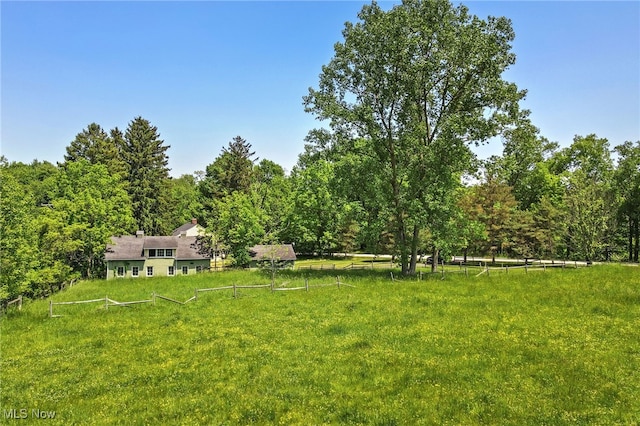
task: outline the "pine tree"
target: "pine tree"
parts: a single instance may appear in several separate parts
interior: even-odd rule
[[[162,219],[162,213],[166,201],[167,181],[169,177],[168,158],[166,151],[170,146],[164,144],[157,131],[157,127],[151,125],[149,121],[141,117],[137,117],[129,123],[124,136],[124,143],[122,151],[122,157],[126,165],[126,175],[128,182],[128,191],[132,201],[133,213],[139,229],[150,235],[160,235],[166,232]]]
[[[253,158],[256,153],[251,151],[251,144],[239,136],[237,136],[229,143],[228,147],[222,149],[222,153],[215,159],[213,163],[207,166],[205,178],[201,186],[202,193],[205,198],[214,199],[220,199],[237,191],[249,193],[250,188],[253,181],[253,173],[254,163],[258,158]]]

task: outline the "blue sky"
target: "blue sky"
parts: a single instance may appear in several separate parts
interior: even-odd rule
[[[156,126],[168,149],[173,176],[202,170],[217,157],[232,138],[239,135],[251,143],[259,157],[270,159],[291,170],[303,148],[305,135],[319,123],[303,111],[302,98],[317,81],[322,66],[331,60],[334,42],[341,41],[344,21],[356,21],[363,2],[350,1],[218,2],[0,2],[1,25],[1,152],[11,161],[62,161],[66,146],[92,121],[108,130],[117,126],[123,130],[134,117],[142,116]],[[510,17],[517,37],[512,47],[518,61],[504,76],[529,92],[523,106],[532,111],[531,119],[545,137],[567,147],[575,135],[595,134],[608,138],[612,147],[628,140],[640,140],[640,2],[617,2],[464,1],[471,11],[484,19],[489,15]],[[476,150],[480,157],[501,153],[500,140]],[[382,1],[383,8],[394,4]]]

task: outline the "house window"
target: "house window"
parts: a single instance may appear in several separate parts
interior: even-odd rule
[[[175,270],[174,266],[168,266],[168,276],[174,276],[175,274]]]
[[[183,275],[187,275],[188,273],[188,266],[182,266],[182,273]]]
[[[197,267],[196,265],[196,272],[198,273],[202,272],[202,266],[198,265]]]
[[[174,251],[174,249],[149,249],[148,252],[148,256],[149,258],[162,257],[173,257]]]
[[[137,266],[133,266],[131,272],[132,276],[134,277],[138,277],[139,275],[139,267]]]
[[[149,277],[153,276],[153,266],[147,266],[146,270],[148,278]]]
[[[125,273],[125,268],[122,266],[118,266],[117,268],[117,272],[116,272],[118,277],[124,277]]]

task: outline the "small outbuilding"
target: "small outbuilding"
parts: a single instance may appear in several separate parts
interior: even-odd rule
[[[265,264],[269,265],[272,261],[275,262],[278,268],[293,268],[297,258],[292,244],[281,244],[277,245],[255,245],[249,249],[249,253],[252,259],[250,263],[250,267],[257,267]]]

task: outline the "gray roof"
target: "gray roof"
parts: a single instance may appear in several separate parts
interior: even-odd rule
[[[158,236],[149,236],[143,238],[144,242],[144,249],[161,249],[174,248],[174,249],[178,247],[178,238],[174,237]]]
[[[173,237],[151,236],[138,238],[135,236],[121,236],[117,237],[111,237],[112,244],[108,244],[105,253],[105,260],[144,260],[144,249],[155,248],[172,248],[176,250],[175,256],[177,260],[192,260],[209,259],[209,256],[205,254],[199,254],[196,244],[196,237]]]
[[[295,261],[297,258],[292,245],[290,244],[283,244],[281,245],[256,245],[250,248],[249,250],[251,257],[257,260],[268,260],[272,258],[282,261]]]
[[[198,224],[196,223],[188,222],[179,227],[175,229],[172,233],[173,236],[179,236],[181,233],[186,232],[191,229],[198,226]]]

